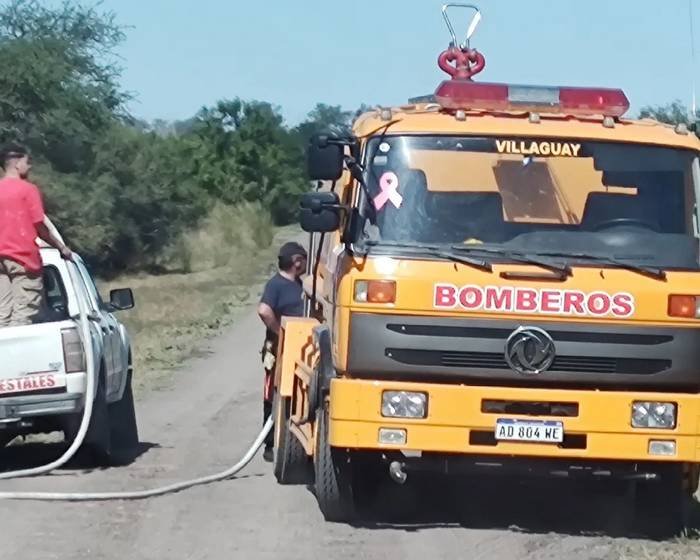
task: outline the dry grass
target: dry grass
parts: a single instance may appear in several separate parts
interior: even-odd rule
[[[233,208],[222,205],[216,206],[205,221],[201,229],[186,234],[164,253],[163,260],[166,267],[176,268],[184,272],[206,271],[227,266],[234,262],[238,263],[241,257],[257,251],[262,248],[269,247],[273,240],[274,228],[269,213],[258,203],[246,203]]]
[[[104,294],[114,287],[133,287],[137,308],[120,314],[132,337],[134,350],[135,390],[140,392],[147,388],[156,388],[169,380],[173,370],[187,358],[197,355],[203,340],[218,333],[235,318],[237,312],[251,305],[258,286],[274,270],[276,249],[281,242],[299,234],[296,228],[274,229],[266,212],[255,205],[232,209],[222,207],[215,209],[202,230],[189,234],[172,248],[168,257],[168,263],[182,272],[156,276],[144,275],[124,277],[104,283],[99,287]]]
[[[664,542],[629,542],[622,545],[618,544],[614,545],[610,555],[609,556],[610,560],[700,560],[700,541],[696,536],[687,538]]]

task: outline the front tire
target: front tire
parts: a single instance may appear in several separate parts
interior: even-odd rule
[[[291,432],[289,426],[291,399],[275,393],[273,409],[275,415],[274,426],[274,449],[273,472],[279,484],[302,484],[308,481],[309,477],[308,458],[305,450],[297,438]]]
[[[0,450],[1,450],[11,443],[17,436],[14,434],[0,433]]]
[[[315,493],[319,507],[326,521],[337,522],[346,522],[354,519],[355,513],[352,479],[352,467],[347,453],[331,447],[329,443],[329,416],[327,404],[324,404],[317,413],[316,418],[317,426],[314,459]]]
[[[661,478],[657,481],[635,483],[634,494],[634,514],[635,528],[647,537],[662,539],[672,538],[683,535],[687,531],[689,518],[688,495],[684,470],[681,464],[664,465],[660,472]]]

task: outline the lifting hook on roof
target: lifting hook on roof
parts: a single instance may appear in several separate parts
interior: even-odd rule
[[[463,80],[471,80],[474,75],[482,71],[485,65],[485,57],[475,49],[470,49],[470,41],[481,18],[481,13],[477,7],[469,4],[455,3],[443,4],[442,13],[452,38],[447,50],[443,51],[438,58],[438,64],[440,68],[454,79]],[[475,14],[471,21],[467,30],[465,43],[458,44],[457,38],[454,29],[447,12],[450,7],[461,7],[475,10]]]
[[[458,47],[462,50],[465,51],[470,49],[470,40],[482,18],[481,13],[478,7],[470,4],[460,3],[448,3],[443,5],[442,10],[443,17],[450,33],[452,40],[450,44],[451,47]],[[464,43],[458,44],[456,33],[447,13],[449,8],[466,8],[476,11],[471,21],[467,30],[466,39]]]

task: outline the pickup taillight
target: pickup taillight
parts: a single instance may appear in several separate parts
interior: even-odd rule
[[[77,328],[61,329],[65,371],[67,373],[71,373],[86,371],[86,362],[84,350]]]

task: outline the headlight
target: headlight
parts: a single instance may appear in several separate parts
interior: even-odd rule
[[[637,401],[632,403],[632,427],[639,428],[672,429],[676,428],[676,406],[674,403],[658,402],[641,402]]]
[[[385,391],[382,395],[382,406],[381,408],[383,417],[412,418],[423,418],[426,416],[427,402],[427,394],[416,392],[394,391]]]

